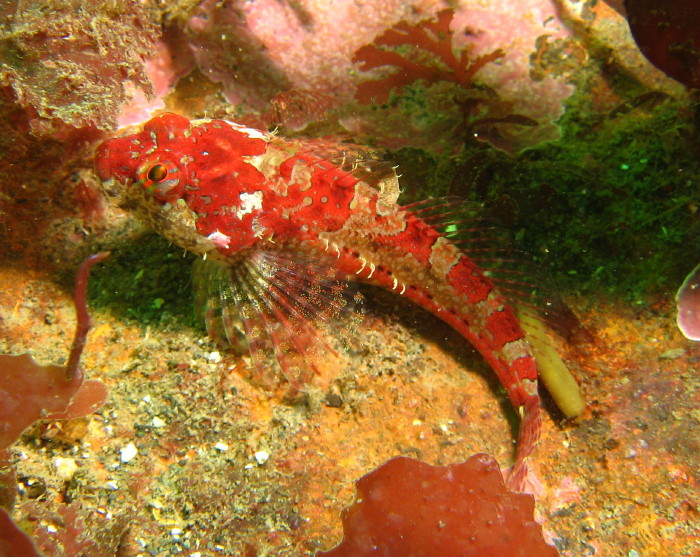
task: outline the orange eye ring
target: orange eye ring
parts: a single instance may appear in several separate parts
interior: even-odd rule
[[[167,178],[168,174],[168,170],[166,166],[160,163],[156,163],[148,170],[147,175],[147,179],[155,183],[159,183],[163,181]]]
[[[177,163],[175,157],[170,153],[163,153],[159,152],[148,156],[140,165],[137,171],[136,180],[147,194],[161,202],[171,202],[179,197],[183,192],[187,177],[186,169]]]

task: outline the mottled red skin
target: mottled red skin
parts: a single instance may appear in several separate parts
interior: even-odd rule
[[[374,284],[403,295],[448,323],[470,341],[494,369],[507,392],[511,403],[523,413],[516,463],[509,483],[519,488],[526,472],[525,461],[538,439],[540,423],[536,364],[514,311],[477,264],[416,213],[397,205],[391,184],[368,184],[324,157],[311,141],[286,140],[220,120],[193,122],[173,114],[161,114],[146,124],[142,132],[102,143],[96,154],[97,171],[109,191],[120,197],[123,205],[140,211],[164,236],[192,251],[235,264],[253,250],[294,251],[331,258],[338,270],[363,282]]]

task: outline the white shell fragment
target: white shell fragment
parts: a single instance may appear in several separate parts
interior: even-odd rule
[[[165,426],[166,422],[158,416],[154,416],[152,420],[151,425],[156,428],[160,428]]]
[[[58,457],[53,460],[53,464],[57,475],[62,479],[67,480],[71,479],[77,470],[78,466],[76,462],[73,458],[66,458]]]

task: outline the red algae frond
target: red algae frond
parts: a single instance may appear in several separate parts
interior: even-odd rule
[[[453,50],[453,34],[449,27],[455,13],[448,9],[438,13],[436,20],[415,25],[402,22],[378,37],[373,44],[364,46],[355,53],[355,61],[361,62],[360,69],[366,71],[385,66],[392,66],[396,71],[385,77],[375,80],[364,81],[357,87],[356,98],[363,104],[374,102],[380,104],[387,101],[390,91],[404,86],[418,80],[425,80],[429,83],[440,81],[449,81],[466,88],[471,87],[474,74],[486,64],[502,57],[504,53],[499,49],[470,61],[467,51],[462,50],[457,57]],[[378,47],[407,48],[411,47],[412,56]],[[433,61],[425,61],[425,55],[432,55]]]
[[[0,506],[0,555],[7,557],[41,557],[41,555],[37,550],[29,536],[18,527],[12,520],[8,512]]]
[[[90,256],[81,264],[76,275],[74,293],[74,301],[76,310],[77,324],[74,340],[66,367],[66,381],[69,381],[79,374],[78,366],[91,324],[90,317],[87,308],[87,291],[88,275],[90,270],[93,265],[107,258],[111,254],[108,252],[101,252]]]
[[[440,555],[444,557],[473,557],[487,555],[491,557],[523,557],[527,556],[554,557],[559,554],[554,547],[545,543],[540,526],[534,519],[534,498],[530,495],[508,491],[496,463],[489,455],[478,454],[461,463],[444,466],[434,466],[406,457],[396,457],[357,481],[356,501],[343,514],[344,541],[334,549],[316,555],[330,557],[385,555]]]
[[[108,252],[102,252],[88,258],[81,266],[76,276],[75,295],[75,303],[78,321],[75,338],[66,367],[54,365],[40,366],[28,354],[16,355],[0,355],[0,449],[10,446],[22,433],[28,427],[38,419],[49,417],[58,418],[70,418],[89,414],[104,404],[107,394],[106,386],[98,381],[89,381],[83,384],[83,376],[78,366],[90,326],[90,321],[86,306],[87,277],[90,267],[108,256]]]

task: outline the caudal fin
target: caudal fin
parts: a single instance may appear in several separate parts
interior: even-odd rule
[[[508,480],[508,487],[515,491],[527,491],[526,486],[528,473],[527,460],[534,450],[539,439],[541,426],[541,416],[540,399],[536,394],[527,398],[522,408],[523,413],[518,437],[516,453],[516,460]]]

